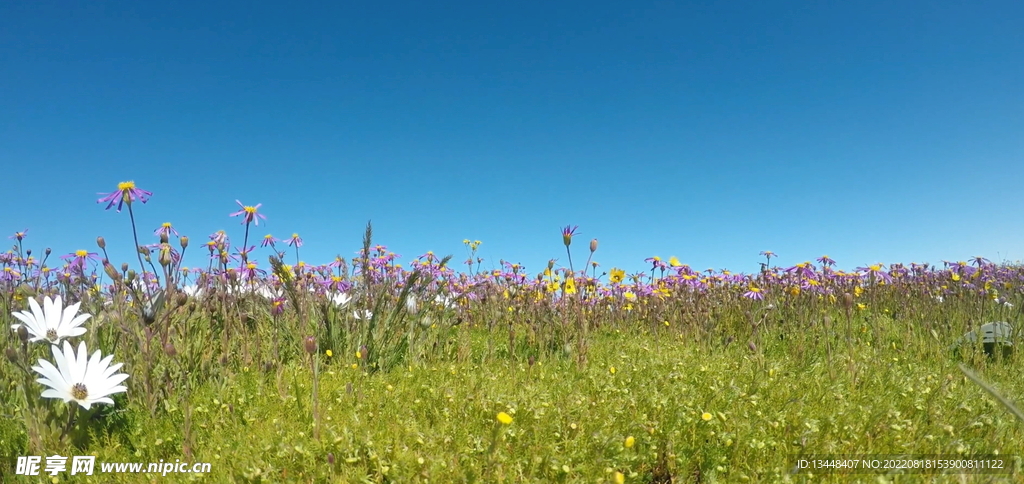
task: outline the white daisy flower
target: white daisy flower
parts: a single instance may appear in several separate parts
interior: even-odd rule
[[[353,316],[357,319],[364,320],[368,320],[372,319],[373,315],[372,311],[368,310],[358,310],[353,312]]]
[[[64,341],[63,350],[54,345],[52,349],[56,367],[48,361],[40,360],[32,369],[44,377],[36,381],[48,387],[41,396],[45,398],[59,398],[68,403],[74,401],[87,410],[95,403],[115,404],[109,395],[126,391],[126,386],[119,385],[130,375],[116,372],[124,363],[110,364],[113,354],[101,359],[101,352],[97,349],[87,361],[87,352],[85,342],[79,342],[77,356],[69,342]]]
[[[60,295],[52,299],[48,297],[44,298],[42,309],[35,299],[29,298],[30,311],[13,312],[12,315],[23,323],[31,337],[29,341],[34,342],[45,340],[57,345],[62,339],[80,336],[86,332],[86,328],[80,326],[92,315],[85,313],[76,316],[81,303],[75,303],[64,309]],[[15,324],[10,327],[17,332],[22,324]]]
[[[203,288],[197,285],[186,285],[181,288],[181,291],[189,297],[194,297],[198,298],[204,293]]]
[[[329,295],[329,299],[338,307],[344,307],[352,299],[351,296],[346,293],[333,293]]]

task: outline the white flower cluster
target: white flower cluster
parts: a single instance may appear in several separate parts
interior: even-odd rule
[[[114,404],[109,395],[127,391],[121,384],[129,375],[117,372],[123,364],[119,363],[111,365],[113,354],[104,358],[99,350],[88,356],[85,341],[80,342],[76,353],[68,339],[83,335],[87,330],[81,325],[90,318],[90,313],[77,314],[81,303],[73,304],[65,308],[59,295],[54,298],[44,297],[42,308],[35,299],[29,299],[30,310],[11,313],[22,323],[11,325],[12,329],[17,332],[24,326],[29,342],[44,342],[50,344],[54,363],[40,359],[32,369],[43,376],[36,381],[49,388],[41,393],[43,398],[59,398],[68,403],[74,401],[87,410],[95,403]]]

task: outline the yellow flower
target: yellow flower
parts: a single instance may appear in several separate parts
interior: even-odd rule
[[[570,278],[566,279],[565,286],[565,293],[568,294],[574,294],[577,292],[575,284],[574,279],[570,277]]]
[[[362,358],[362,354],[360,350],[358,348],[355,353],[355,355],[357,359],[361,359]]]
[[[616,368],[613,366],[611,366],[609,370],[610,374],[613,374],[613,376],[616,372]]]
[[[951,278],[954,282],[959,281],[960,281],[961,278],[959,274],[955,273],[954,272],[951,276]]]
[[[328,357],[332,357],[333,355],[333,354],[332,350],[328,349],[327,351],[326,349],[326,356]]]
[[[701,417],[703,419],[701,420],[707,421],[711,420],[713,418],[712,414],[708,413],[709,412],[704,412]]]
[[[499,412],[497,415],[497,419],[501,424],[508,425],[513,422],[513,417],[508,414],[504,412]]]
[[[624,484],[625,482],[625,476],[622,472],[616,471],[614,475],[614,480],[616,484]]]
[[[854,288],[854,296],[857,297],[861,296],[863,292],[864,291],[862,287],[858,286]]]
[[[791,296],[799,296],[801,290],[799,286],[793,286],[788,291]]]
[[[617,284],[622,282],[625,276],[625,271],[621,269],[616,268],[612,268],[609,273],[609,281],[614,284]]]
[[[635,443],[635,439],[633,436],[629,436],[625,439],[624,446],[627,448],[632,448]]]
[[[672,267],[679,267],[682,265],[679,260],[675,256],[671,256],[669,260],[669,265]]]
[[[866,304],[862,303],[859,303],[858,302],[857,307],[859,310],[863,310],[866,309]]]

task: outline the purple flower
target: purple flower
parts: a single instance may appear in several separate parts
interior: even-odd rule
[[[130,205],[133,201],[138,200],[143,203],[147,202],[152,193],[136,187],[133,181],[119,182],[117,191],[105,195],[101,193],[104,197],[99,199],[97,203],[109,202],[105,209],[109,209],[117,203],[117,212],[121,211],[124,204]]]
[[[274,243],[281,242],[270,234],[266,234],[268,235],[264,236],[263,240],[260,245],[261,247],[265,247],[269,246],[274,247]]]
[[[753,300],[763,300],[764,296],[763,292],[757,287],[751,286],[748,291],[743,294],[743,297]]]
[[[18,241],[22,241],[25,237],[27,233],[28,229],[26,229],[20,232],[17,232],[13,235],[9,237],[9,239],[13,239]]]
[[[264,215],[258,213],[258,209],[261,207],[261,203],[254,206],[245,206],[238,200],[235,201],[242,209],[228,215],[232,217],[244,215],[242,224],[246,225],[253,222],[257,227],[260,219],[267,220]]]
[[[572,238],[575,234],[575,232],[578,228],[578,225],[573,227],[567,226],[563,228],[561,232],[563,237],[563,242],[566,247],[570,246]]]
[[[825,266],[830,266],[835,264],[835,261],[832,259],[827,255],[823,255],[823,256],[815,260],[817,260],[817,261]]]
[[[60,257],[65,260],[71,260],[68,267],[76,267],[84,270],[87,260],[92,260],[96,261],[100,260],[97,253],[90,253],[84,250],[80,250]]]
[[[159,228],[155,230],[154,235],[159,236],[165,235],[169,238],[171,234],[177,237],[181,235],[171,226],[173,225],[169,222],[165,222]]]
[[[284,312],[287,301],[284,297],[278,297],[271,300],[271,315],[278,316]]]
[[[286,241],[286,245],[293,246],[297,248],[302,247],[303,243],[302,239],[301,239],[297,233],[293,233],[291,237]]]

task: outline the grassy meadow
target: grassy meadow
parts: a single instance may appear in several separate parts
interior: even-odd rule
[[[24,321],[10,316],[58,294],[90,317],[73,332],[65,319],[48,314],[37,338],[23,325],[0,336],[6,357],[0,367],[0,454],[9,460],[0,471],[1,482],[50,482],[51,476],[15,476],[16,456],[96,455],[93,476],[57,472],[52,482],[209,482],[213,483],[456,482],[726,483],[766,482],[1021,482],[1024,426],[1012,404],[1024,394],[1018,353],[987,355],[979,344],[951,348],[964,333],[987,321],[1019,321],[1024,268],[977,259],[941,267],[897,264],[840,272],[827,257],[790,268],[772,267],[770,252],[761,273],[696,272],[675,260],[652,259],[649,273],[598,272],[598,265],[532,270],[502,261],[501,270],[483,271],[475,252],[480,242],[465,241],[470,255],[462,270],[428,252],[403,268],[385,247],[375,245],[369,224],[358,256],[316,267],[298,261],[299,239],[232,256],[225,233],[191,249],[188,239],[168,232],[138,255],[142,272],[108,263],[103,239],[94,258],[80,250],[51,271],[18,243],[3,260],[2,318],[12,326]],[[822,455],[938,454],[963,458],[986,455],[1003,460],[1004,474],[863,473],[794,472],[797,458]],[[43,394],[38,361],[51,359],[57,339],[71,340],[122,364],[124,392],[109,389],[113,404],[82,404],[103,378]],[[209,462],[210,473],[133,474],[100,472],[100,462]],[[210,250],[210,266],[196,270],[180,266],[184,250]],[[245,248],[258,207],[244,207]],[[573,229],[566,227],[561,241],[571,257]],[[130,211],[137,194],[119,186]]]

